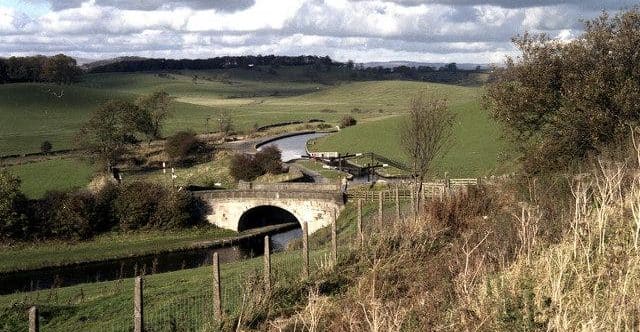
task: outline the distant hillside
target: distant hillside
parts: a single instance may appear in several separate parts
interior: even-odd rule
[[[412,67],[418,67],[422,66],[427,67],[432,67],[436,69],[441,67],[445,67],[448,63],[435,63],[425,62],[403,61],[390,61],[386,62],[367,62],[363,63],[364,68],[376,67],[391,68],[403,66]],[[469,63],[456,63],[457,68],[463,70],[475,70],[479,65],[481,69],[487,69],[491,66],[489,64]]]
[[[95,61],[95,60],[84,61],[85,59],[81,62],[79,61],[82,59],[76,59],[83,69],[90,71],[93,69],[100,67],[105,66],[116,63],[124,62],[129,61],[138,61],[147,59],[143,57],[127,56],[122,57],[118,57],[109,59],[99,60]]]

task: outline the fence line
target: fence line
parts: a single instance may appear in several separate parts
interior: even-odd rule
[[[171,299],[164,303],[155,305],[153,312],[146,310],[144,276],[139,276],[134,279],[132,323],[129,327],[123,326],[113,330],[130,331],[132,326],[134,332],[153,331],[199,330],[206,326],[215,329],[220,328],[226,318],[236,319],[242,322],[242,316],[247,313],[248,302],[255,299],[250,292],[263,290],[264,300],[268,301],[278,288],[292,281],[306,280],[317,272],[334,268],[338,264],[339,254],[339,244],[351,247],[363,247],[368,234],[373,228],[382,226],[385,218],[397,221],[402,221],[401,204],[413,214],[417,211],[416,192],[410,187],[397,186],[393,190],[360,192],[356,197],[356,224],[350,230],[346,224],[340,231],[340,241],[338,241],[337,211],[333,211],[331,226],[318,232],[325,232],[314,238],[315,247],[311,250],[307,223],[302,223],[302,242],[298,248],[300,257],[293,251],[272,254],[269,235],[264,238],[264,249],[262,263],[255,267],[253,263],[243,266],[234,274],[221,275],[219,258],[217,253],[212,254],[211,282],[211,290],[195,296]],[[39,332],[38,307],[32,307],[29,312],[29,331]],[[450,183],[473,183],[468,179],[457,180]],[[364,222],[365,208],[370,217]],[[395,207],[394,212],[387,207]],[[310,264],[313,256],[315,264]],[[355,233],[349,234],[349,230]]]

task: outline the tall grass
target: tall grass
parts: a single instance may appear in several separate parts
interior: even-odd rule
[[[278,327],[293,331],[337,330],[342,331],[415,331],[436,330],[459,331],[640,331],[640,163],[635,152],[633,158],[623,162],[596,160],[588,172],[570,177],[565,183],[571,196],[554,196],[549,193],[564,191],[527,181],[528,189],[517,193],[514,186],[503,183],[489,184],[490,190],[470,190],[427,203],[420,217],[385,223],[382,228],[373,221],[363,247],[354,250],[336,269],[345,283],[339,296],[316,288],[309,292],[307,304],[286,320],[281,317]],[[550,237],[548,228],[557,233]]]

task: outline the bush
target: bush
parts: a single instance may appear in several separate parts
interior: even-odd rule
[[[347,115],[342,118],[340,123],[340,127],[343,128],[356,125],[357,121],[351,116]]]
[[[168,191],[166,194],[159,198],[156,210],[151,217],[149,226],[158,229],[175,229],[193,225],[197,220],[198,215],[197,212],[195,199],[187,192]]]
[[[165,191],[160,185],[156,184],[141,182],[134,182],[134,183],[123,185],[118,192],[118,197],[113,201],[114,214],[119,223],[120,228],[124,230],[132,230],[145,228],[149,225],[154,213],[157,208],[159,198],[161,198]]]
[[[279,174],[283,172],[281,161],[281,151],[275,146],[271,145],[264,148],[260,151],[256,153],[254,158],[258,168],[260,169],[262,174],[270,173],[271,174]]]
[[[98,233],[109,231],[116,227],[118,224],[114,214],[114,202],[118,195],[118,186],[109,182],[108,184],[95,194],[96,218],[93,224],[95,234]]]
[[[230,173],[236,180],[251,181],[258,177],[267,173],[274,174],[279,174],[284,172],[281,161],[281,152],[276,146],[267,146],[260,151],[253,155],[245,154],[237,154],[231,159]]]
[[[255,161],[254,156],[247,154],[235,154],[231,160],[230,171],[231,176],[237,180],[251,181],[262,174],[260,169]]]
[[[9,173],[8,171],[0,169],[0,238],[11,239],[23,239],[30,233],[31,225],[25,213],[27,205],[27,200],[20,190],[21,182],[19,178]]]
[[[177,192],[157,184],[141,182],[135,182],[130,184],[125,185],[120,188],[118,195],[113,204],[115,217],[118,221],[120,228],[124,230],[147,229],[151,228],[160,229],[171,229],[193,225],[197,220],[197,213],[195,201],[188,192]]]
[[[93,223],[97,215],[95,199],[91,193],[87,192],[65,193],[54,192],[49,194],[47,198],[48,205],[51,209],[48,215],[48,219],[43,221],[41,225],[47,227],[41,229],[41,234],[46,237],[69,240],[81,240],[89,238],[94,234]]]
[[[45,154],[47,154],[51,152],[52,150],[52,146],[51,142],[47,141],[43,141],[40,147],[41,152]]]
[[[201,148],[202,144],[196,136],[195,132],[191,131],[181,131],[167,138],[165,145],[165,150],[169,157],[174,160],[182,161],[188,157],[192,154],[196,152]]]

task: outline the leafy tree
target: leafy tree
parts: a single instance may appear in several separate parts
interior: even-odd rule
[[[8,67],[6,62],[4,59],[0,59],[0,84],[5,83],[9,80],[8,73]]]
[[[148,128],[145,129],[147,135],[151,138],[159,138],[161,135],[162,124],[171,114],[171,106],[172,100],[170,96],[167,92],[160,90],[139,98],[136,103],[140,108],[148,114]]]
[[[428,173],[431,169],[433,160],[439,155],[443,154],[448,145],[453,132],[453,126],[455,118],[455,114],[450,111],[446,99],[431,98],[425,95],[420,95],[413,98],[410,103],[409,113],[401,124],[400,132],[401,134],[401,145],[409,157],[411,164],[412,171],[419,184],[417,189],[419,193],[422,189],[422,185]]]
[[[0,238],[23,239],[28,235],[30,225],[27,217],[25,213],[27,200],[20,190],[21,180],[6,170],[0,168]]]
[[[76,136],[76,141],[79,147],[83,149],[96,161],[111,166],[115,165],[119,160],[123,154],[129,150],[133,144],[137,142],[136,135],[137,134],[145,131],[145,124],[148,123],[147,113],[142,111],[134,104],[128,101],[115,100],[111,100],[101,106],[93,113],[88,121],[80,130]]]
[[[492,111],[494,117],[505,126],[510,137],[523,154],[525,170],[534,173],[544,170],[562,169],[591,155],[596,155],[625,143],[630,125],[635,126],[640,123],[640,113],[637,108],[640,103],[640,58],[637,53],[640,42],[640,11],[637,7],[612,17],[605,13],[593,20],[586,23],[584,34],[569,43],[553,40],[544,35],[524,35],[513,40],[522,55],[516,59],[508,58],[505,68],[497,73],[487,88],[486,106]]]
[[[59,54],[45,59],[42,71],[42,77],[44,80],[58,84],[70,84],[78,81],[81,74],[81,70],[77,66],[76,60],[63,54]]]

